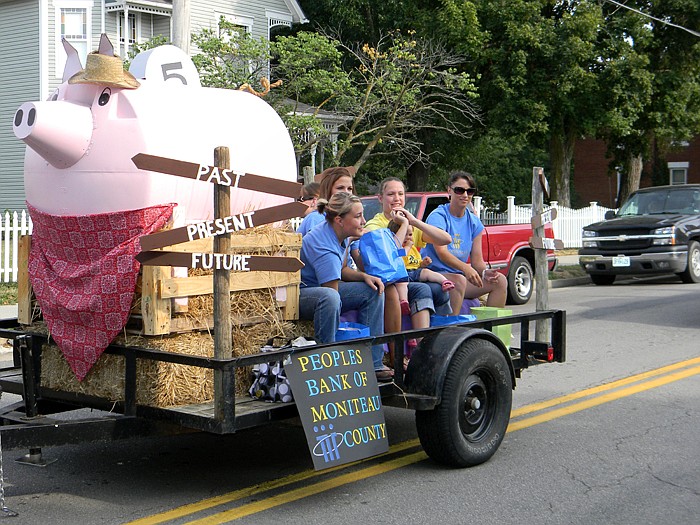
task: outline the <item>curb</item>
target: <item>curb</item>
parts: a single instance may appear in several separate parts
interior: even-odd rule
[[[592,283],[589,276],[585,276],[581,277],[565,279],[548,280],[549,288],[560,288],[574,286],[584,285]]]

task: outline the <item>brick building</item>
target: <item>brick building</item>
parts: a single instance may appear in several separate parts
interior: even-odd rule
[[[605,207],[616,207],[616,198],[618,190],[619,176],[609,165],[610,159],[606,157],[606,144],[603,140],[583,139],[577,142],[575,148],[573,174],[573,187],[576,199],[582,206],[594,200]],[[646,158],[639,187],[666,184],[700,183],[700,136],[693,140],[680,145],[657,161],[656,166]]]

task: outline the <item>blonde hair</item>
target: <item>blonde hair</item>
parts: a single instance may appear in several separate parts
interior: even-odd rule
[[[317,204],[319,213],[325,213],[326,219],[329,223],[334,221],[335,217],[342,216],[350,212],[354,204],[361,203],[360,197],[344,192],[339,192],[334,195],[328,200],[322,198],[318,200]]]

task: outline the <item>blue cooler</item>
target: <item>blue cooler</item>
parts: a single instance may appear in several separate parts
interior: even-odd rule
[[[335,337],[335,342],[365,337],[370,337],[370,332],[369,327],[358,323],[348,322],[340,322]]]

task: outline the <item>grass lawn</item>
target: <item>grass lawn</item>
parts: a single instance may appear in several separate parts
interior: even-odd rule
[[[0,282],[0,305],[17,304],[17,283],[6,283]]]

